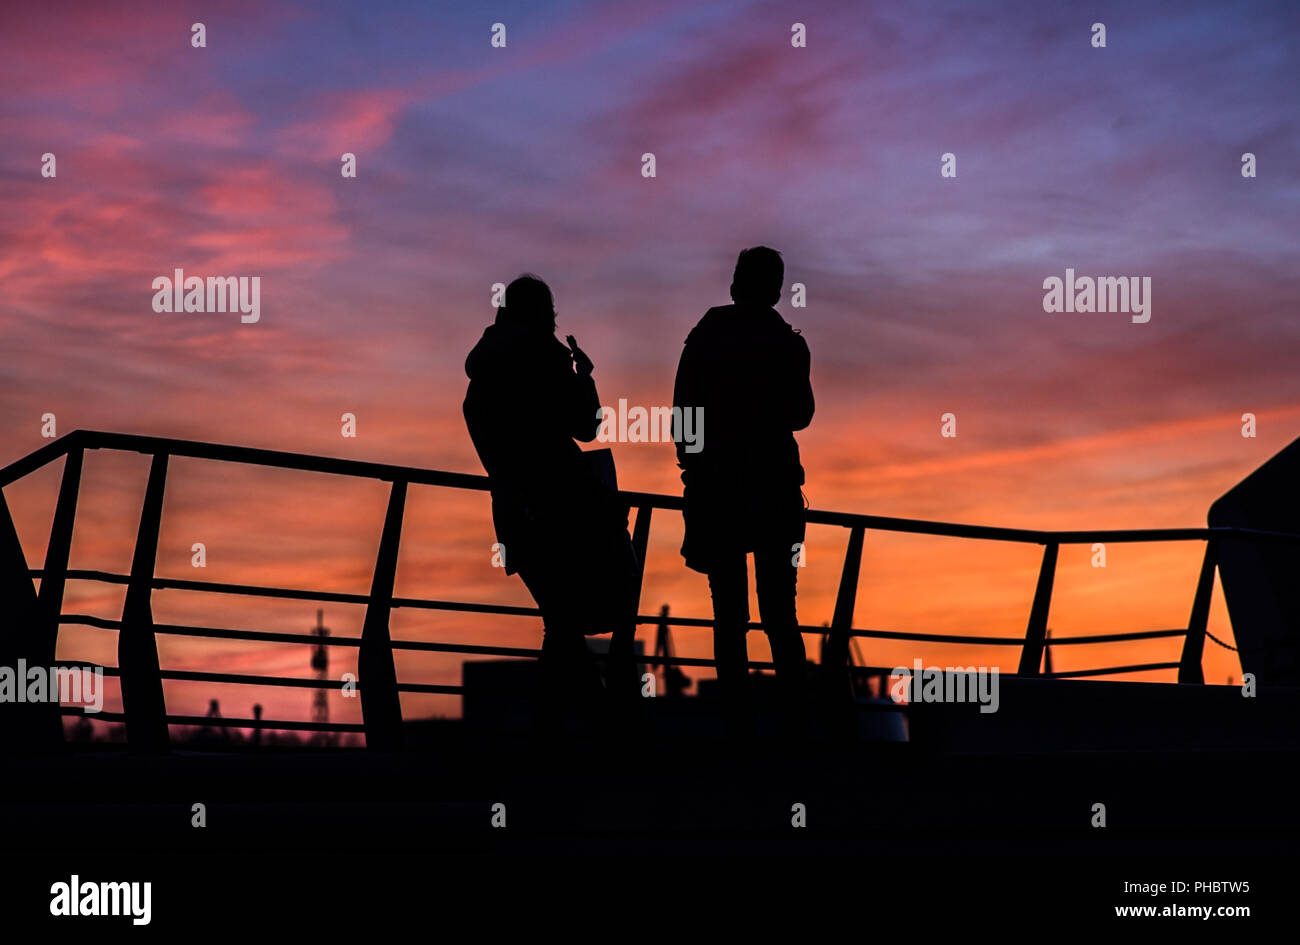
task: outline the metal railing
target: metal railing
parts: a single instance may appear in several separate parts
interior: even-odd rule
[[[0,599],[11,624],[0,640],[0,655],[40,666],[54,666],[58,627],[66,623],[118,630],[118,666],[103,672],[120,677],[122,713],[98,712],[99,720],[124,722],[131,748],[163,752],[169,745],[169,724],[327,732],[364,732],[369,749],[396,749],[403,743],[399,693],[461,694],[463,687],[397,682],[393,650],[536,658],[540,651],[531,648],[391,640],[388,621],[394,607],[536,617],[537,608],[392,596],[408,486],[414,484],[476,491],[488,491],[488,477],[271,450],[105,432],[75,431],[0,470],[0,489],[61,457],[66,457],[43,568],[29,569],[2,491],[0,495]],[[1018,676],[1040,675],[1058,553],[1062,543],[1207,541],[1187,627],[1051,639],[1050,646],[1095,644],[1183,636],[1181,660],[1056,673],[1052,677],[1087,676],[1177,668],[1179,683],[1202,683],[1201,661],[1219,541],[1226,536],[1295,542],[1300,536],[1250,530],[1197,528],[1078,531],[1036,531],[809,510],[808,523],[848,528],[849,538],[830,628],[801,626],[801,633],[827,635],[821,668],[828,685],[851,697],[850,640],[855,637],[966,645],[1019,646]],[[171,456],[338,475],[392,483],[369,595],[157,577],[155,571],[164,489]],[[865,533],[866,529],[1042,545],[1044,550],[1024,637],[970,636],[863,629],[852,626]],[[359,648],[357,677],[364,724],[330,723],[167,715],[162,684],[164,680],[342,689],[343,681],[160,669],[156,639],[157,634]],[[130,573],[67,568],[84,456],[87,450],[120,450],[152,456]],[[154,623],[151,604],[153,591],[167,589],[365,605],[361,637],[319,636]],[[120,621],[61,612],[67,580],[89,580],[126,585],[126,597]],[[639,561],[644,561],[653,510],[681,510],[680,497],[625,491],[621,495],[636,513],[631,536]],[[46,709],[28,706],[18,724],[18,741],[40,744],[62,739],[61,716],[80,713],[81,709],[54,705]],[[636,626],[666,622],[681,627],[712,627],[712,619],[636,614]],[[712,667],[713,660],[687,657],[655,658],[655,664]],[[638,606],[643,572],[634,582]],[[886,667],[858,667],[859,671],[888,672]],[[751,668],[771,668],[771,663],[751,661]],[[41,578],[38,595],[31,578]]]

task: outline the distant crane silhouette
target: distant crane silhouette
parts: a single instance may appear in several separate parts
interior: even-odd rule
[[[324,683],[328,677],[329,654],[327,645],[323,641],[331,631],[323,625],[323,610],[317,609],[317,625],[312,629],[312,633],[322,641],[312,645],[310,664],[317,681]],[[312,722],[329,723],[329,713],[328,690],[324,688],[317,688],[314,692],[312,706]],[[327,732],[316,732],[312,740],[321,744],[330,743]]]

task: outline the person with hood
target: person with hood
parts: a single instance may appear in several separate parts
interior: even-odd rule
[[[675,436],[684,490],[684,542],[681,550],[687,567],[707,574],[714,608],[715,665],[721,695],[731,723],[743,731],[751,724],[746,637],[749,623],[748,554],[753,553],[757,597],[764,631],[768,637],[789,727],[801,726],[805,709],[805,651],[796,616],[796,580],[805,534],[804,473],[794,432],[808,427],[814,412],[809,346],[776,310],[785,276],[780,253],[761,245],[740,252],[730,291],[734,304],[709,309],[688,336],[679,363],[674,392],[674,419],[698,410],[696,427],[708,430],[700,448],[688,449],[683,436]]]
[[[584,635],[612,632],[634,614],[629,605],[630,543],[627,533],[627,508],[575,441],[592,442],[599,429],[601,413],[591,360],[569,335],[567,347],[555,337],[555,313],[551,291],[544,281],[526,273],[509,284],[495,318],[466,359],[469,387],[462,407],[471,439],[489,478],[494,528],[507,575],[518,573],[543,614],[544,633],[539,664],[539,729],[560,728],[571,708],[589,716],[599,711],[602,682]],[[630,634],[615,634],[631,647]]]

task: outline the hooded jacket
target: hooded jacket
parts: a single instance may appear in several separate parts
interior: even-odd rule
[[[471,439],[489,477],[497,539],[506,549],[506,573],[513,573],[574,534],[596,514],[595,503],[601,487],[576,441],[593,441],[599,428],[599,400],[593,378],[575,373],[569,349],[550,332],[536,330],[502,308],[466,359],[466,373],[470,379],[463,410]]]

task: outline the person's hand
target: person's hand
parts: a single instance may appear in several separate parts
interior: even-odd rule
[[[590,376],[594,369],[594,365],[590,358],[578,346],[573,335],[567,335],[566,341],[571,351],[574,365],[578,374],[582,376]]]

